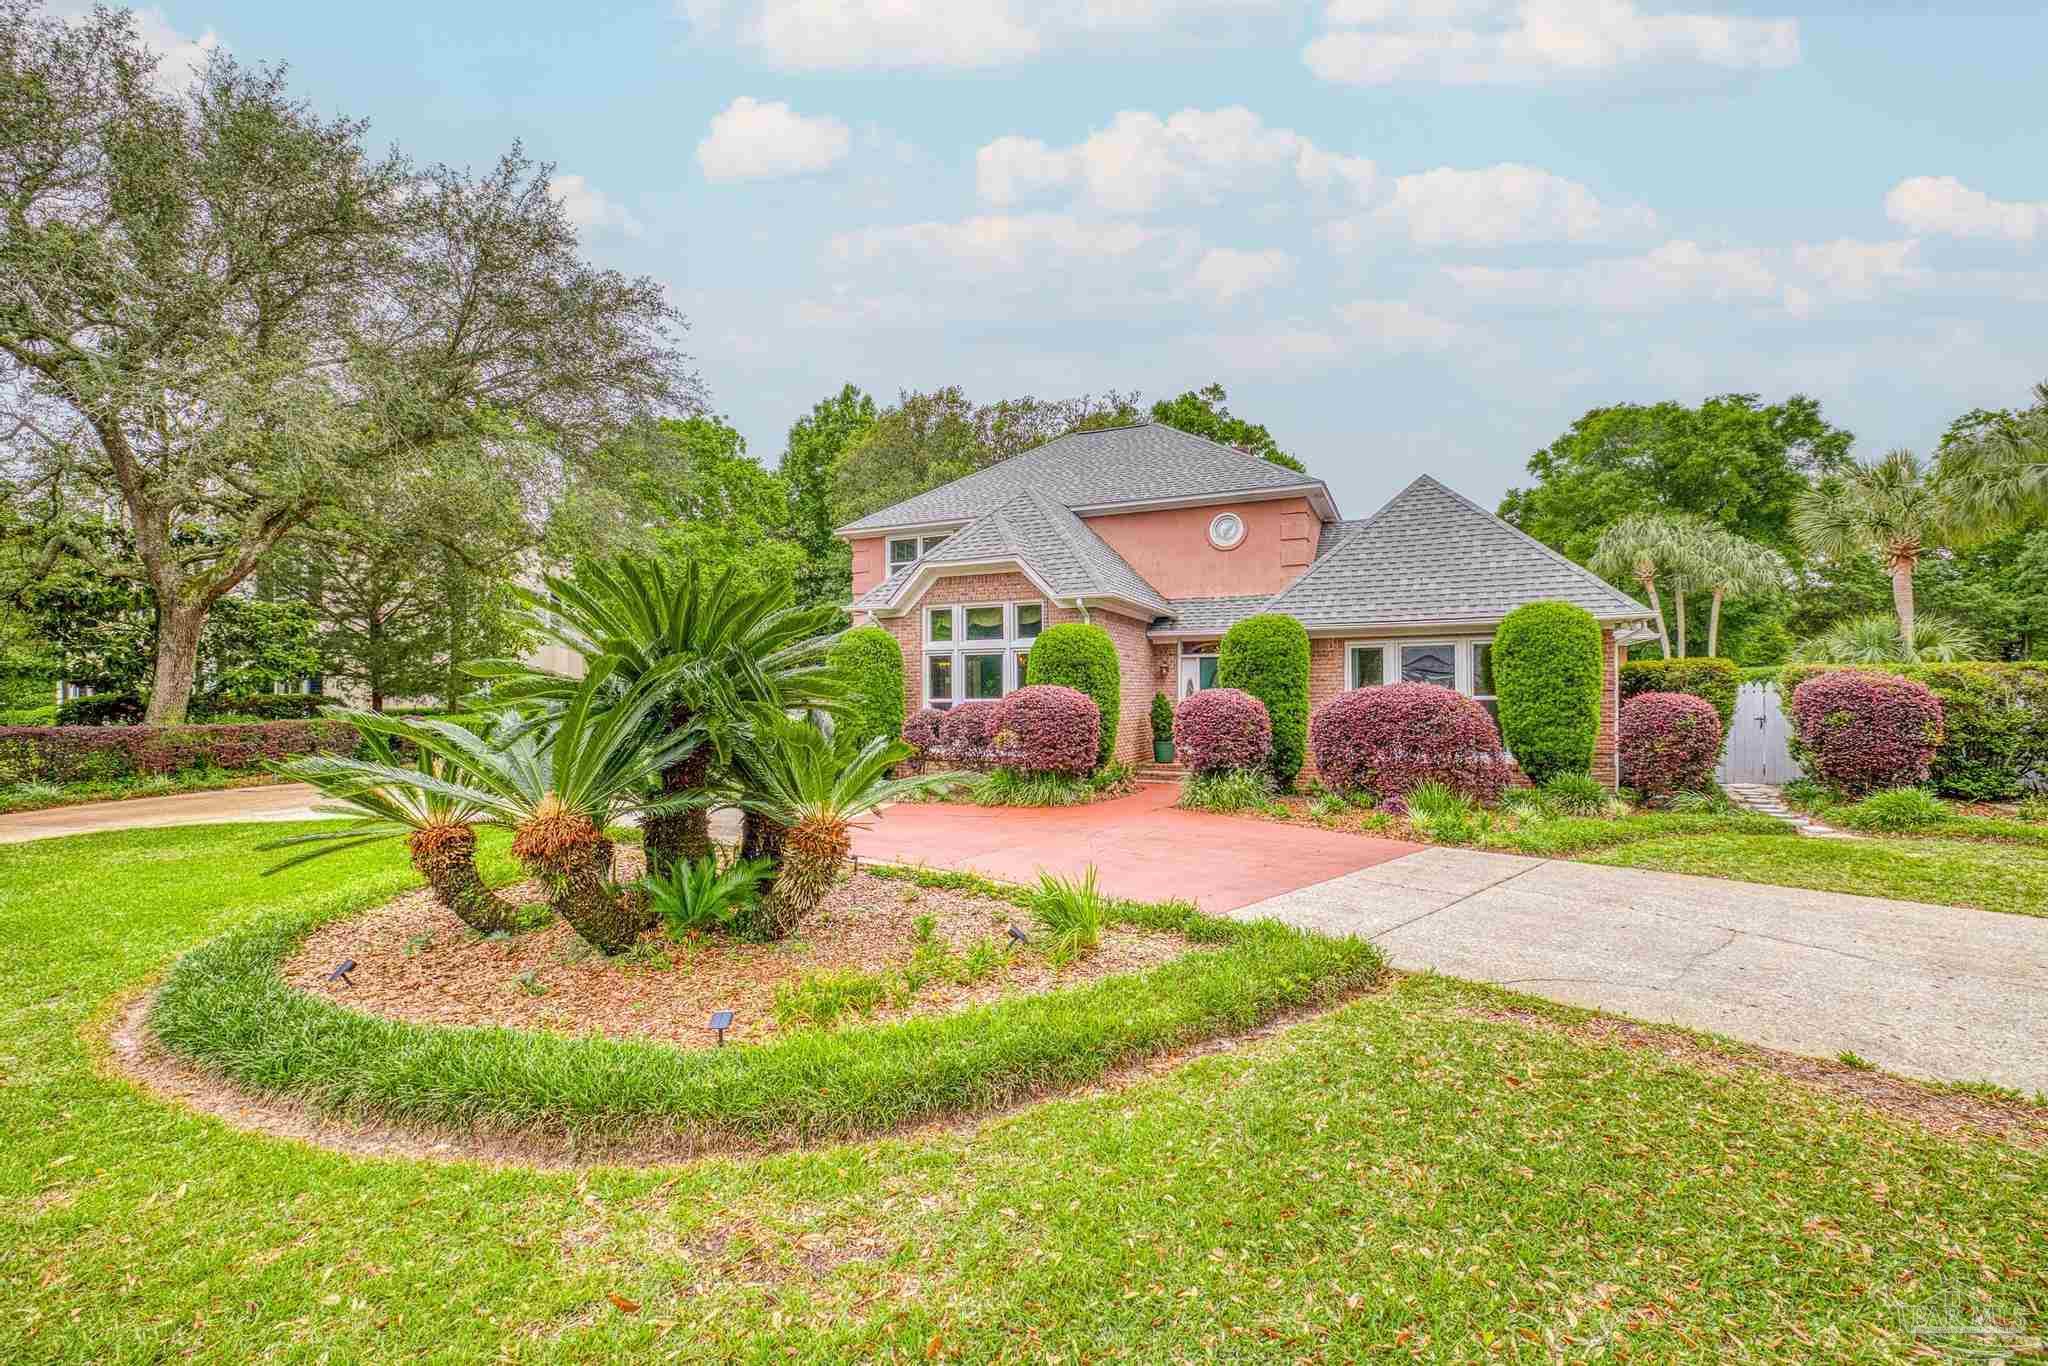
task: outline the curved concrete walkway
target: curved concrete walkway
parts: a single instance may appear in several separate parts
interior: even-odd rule
[[[319,817],[311,808],[319,796],[312,787],[299,784],[275,784],[153,798],[139,798],[74,805],[0,816],[0,845],[109,830],[255,821],[288,821]]]
[[[1486,981],[1560,1001],[1719,1033],[1757,1044],[1819,1057],[1851,1051],[1893,1072],[1937,1080],[1994,1082],[2028,1092],[2048,1092],[2048,919],[1656,872],[1443,848],[1433,848],[1244,907],[1232,913],[1373,939],[1397,967]]]

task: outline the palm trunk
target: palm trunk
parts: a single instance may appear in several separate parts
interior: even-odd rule
[[[486,887],[475,867],[476,836],[468,826],[442,826],[417,830],[407,839],[414,866],[426,880],[440,903],[470,928],[485,934],[513,929],[518,908]]]
[[[1654,577],[1649,575],[1643,575],[1639,581],[1655,614],[1660,646],[1663,658],[1667,659],[1671,658],[1671,649],[1662,608],[1661,599]]]
[[[584,940],[608,955],[630,949],[643,925],[645,910],[631,899],[620,896],[612,881],[614,846],[590,820],[552,806],[554,799],[551,794],[538,815],[517,830],[512,851],[547,887],[550,905]]]
[[[1681,659],[1688,654],[1686,605],[1684,588],[1674,585],[1674,595],[1676,607],[1677,642],[1677,654]]]
[[[1901,557],[1892,561],[1891,572],[1895,609],[1899,625],[1902,657],[1907,662],[1918,660],[1915,639],[1915,608],[1913,578],[1915,563],[1914,559]]]
[[[643,825],[643,842],[649,876],[664,877],[678,860],[692,862],[712,854],[708,810],[699,809],[648,816]],[[661,770],[660,785],[662,797],[673,797],[701,790],[708,779],[712,755],[708,746],[701,746],[679,761]],[[693,718],[689,709],[678,707],[670,715],[671,732],[683,730]]]
[[[1718,628],[1724,591],[1718,588],[1713,591],[1710,615],[1708,657],[1718,657]]]
[[[783,856],[774,887],[762,900],[762,929],[768,937],[779,939],[788,935],[802,920],[816,910],[828,894],[850,850],[850,840],[844,827],[822,830],[797,828],[786,833],[783,844]]]
[[[742,814],[742,831],[740,853],[741,859],[768,859],[772,865],[758,890],[762,896],[772,894],[784,861],[788,828],[778,822],[751,810]]]

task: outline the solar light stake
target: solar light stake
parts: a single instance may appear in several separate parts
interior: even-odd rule
[[[1028,936],[1013,922],[1008,928],[1008,936],[1014,945],[1023,945],[1029,943]]]
[[[730,1028],[733,1022],[734,1012],[730,1010],[724,1010],[713,1013],[708,1026],[717,1033],[717,1046],[723,1047],[725,1031]]]
[[[354,959],[345,959],[326,976],[330,982],[339,981],[346,985],[352,987],[352,981],[349,975],[357,967]]]

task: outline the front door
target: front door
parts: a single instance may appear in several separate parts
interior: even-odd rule
[[[1215,687],[1217,656],[1212,655],[1183,655],[1180,660],[1180,679],[1179,696],[1184,699],[1197,691]]]

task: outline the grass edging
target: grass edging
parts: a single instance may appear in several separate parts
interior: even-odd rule
[[[1385,970],[1380,952],[1363,941],[1318,936],[1271,922],[1241,923],[1204,915],[1186,905],[1118,904],[1122,923],[1181,932],[1204,947],[1144,972],[1103,979],[1088,986],[888,1024],[802,1034],[765,1044],[686,1052],[648,1043],[477,1027],[435,1027],[371,1016],[304,993],[283,982],[278,966],[315,926],[346,912],[338,907],[286,914],[230,931],[187,955],[170,970],[148,1015],[148,1031],[165,1049],[253,1091],[296,1099],[326,1113],[426,1125],[550,1131],[612,1139],[661,1129],[775,1143],[843,1140],[942,1117],[994,1108],[1091,1081],[1130,1061],[1258,1026],[1287,1011],[1327,1004],[1376,982]]]

